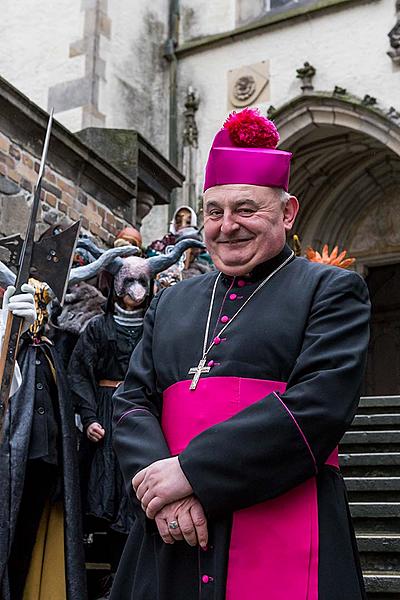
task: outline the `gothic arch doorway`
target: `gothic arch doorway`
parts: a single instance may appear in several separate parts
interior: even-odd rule
[[[301,208],[296,228],[304,247],[308,245],[319,248],[325,243],[348,249],[351,256],[357,257],[357,269],[367,278],[373,306],[370,349],[365,392],[372,395],[400,394],[400,204],[400,128],[388,115],[365,106],[357,99],[322,93],[300,96],[276,112],[275,121],[281,134],[281,147],[294,153],[291,183],[291,191],[299,197]]]

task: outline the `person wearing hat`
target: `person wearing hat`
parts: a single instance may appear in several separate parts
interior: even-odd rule
[[[154,298],[145,318],[143,339],[133,353],[126,378],[114,396],[114,445],[137,518],[124,551],[110,598],[117,600],[359,600],[366,597],[343,482],[338,465],[338,443],[351,422],[357,406],[367,350],[370,307],[366,285],[359,274],[296,257],[285,241],[298,212],[298,200],[288,192],[291,153],[275,149],[280,138],[274,124],[252,109],[231,114],[215,138],[207,162],[204,190],[204,229],[206,246],[218,271],[185,281],[161,292]]]
[[[142,244],[142,237],[140,231],[133,226],[129,226],[124,228],[118,233],[114,242],[114,247],[119,247],[128,245],[132,245],[141,248]]]

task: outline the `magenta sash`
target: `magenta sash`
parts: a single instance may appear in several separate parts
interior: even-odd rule
[[[234,513],[230,545],[227,581],[226,600],[318,600],[318,513],[316,479],[312,477],[297,487],[278,497]],[[208,377],[200,380],[195,391],[189,391],[190,381],[181,381],[169,387],[163,394],[162,428],[172,454],[178,455],[193,438],[209,427],[229,418],[272,392],[283,393],[287,383],[245,378],[227,377]],[[328,459],[327,464],[338,466],[337,448]],[[306,446],[307,441],[290,411],[285,407],[304,439]],[[236,441],[240,442],[240,430]],[[282,402],[277,395],[276,402]]]

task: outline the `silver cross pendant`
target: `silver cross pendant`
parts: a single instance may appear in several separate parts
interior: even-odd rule
[[[198,382],[200,378],[203,373],[209,373],[210,371],[210,367],[206,366],[205,366],[207,358],[207,357],[203,356],[196,367],[191,368],[188,373],[189,375],[193,375],[193,378],[189,389],[191,390],[195,390],[197,386]]]

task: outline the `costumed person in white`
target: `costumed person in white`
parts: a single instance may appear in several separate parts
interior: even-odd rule
[[[1,351],[7,319],[9,310],[16,316],[23,318],[22,333],[26,332],[36,319],[36,311],[34,299],[34,288],[28,284],[23,284],[21,288],[23,293],[19,294],[15,294],[16,290],[14,286],[8,286],[3,297],[3,306],[0,312],[0,353]],[[16,362],[11,389],[11,395],[15,393],[21,384],[21,372]]]

